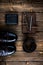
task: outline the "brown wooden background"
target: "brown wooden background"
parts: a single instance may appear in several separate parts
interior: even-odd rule
[[[16,43],[16,49],[17,47],[16,51],[17,49],[16,53],[9,56],[5,57],[4,61],[6,61],[6,65],[43,65],[43,3],[42,5],[40,4],[28,4],[27,3],[25,4],[26,3],[22,4],[17,5],[19,4],[15,4],[9,3],[11,4],[7,3],[5,3],[1,4],[0,2],[0,29],[2,27],[9,28],[17,33],[18,37],[18,39]],[[23,37],[21,25],[22,13],[24,11],[31,11],[31,9],[35,11],[36,13],[36,20],[38,25],[37,29],[39,29],[37,30],[42,32],[36,33],[35,37],[34,35],[36,41],[37,47],[35,51],[31,53],[28,53],[24,52],[22,48],[23,40],[24,37]],[[18,23],[17,28],[15,25],[11,25],[7,26],[5,23],[5,17],[6,11],[18,11],[19,19],[18,18]],[[1,62],[1,58],[0,56],[0,60]],[[16,28],[16,29],[15,30],[15,28]],[[3,62],[3,64],[4,64],[4,63]]]

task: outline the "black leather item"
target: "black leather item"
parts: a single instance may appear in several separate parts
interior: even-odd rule
[[[26,38],[24,41],[23,45],[23,49],[24,51],[29,53],[33,52],[36,48],[36,44],[34,39],[31,37],[30,38]]]
[[[0,42],[15,42],[17,39],[17,35],[10,32],[0,32]]]
[[[15,43],[17,40],[17,35],[13,33],[4,31],[3,33],[1,30],[0,35],[0,56],[7,56],[16,52],[16,48]]]
[[[0,56],[7,56],[12,54],[16,52],[16,47],[14,46],[1,46],[0,49]]]
[[[22,33],[25,34],[31,34],[29,33],[35,34],[37,30],[37,25],[36,18],[36,14],[33,10],[32,12],[23,12],[22,15]]]
[[[12,11],[7,11],[5,15],[5,23],[9,25],[10,24],[12,24],[17,25],[18,23],[18,12],[14,11],[16,12]]]

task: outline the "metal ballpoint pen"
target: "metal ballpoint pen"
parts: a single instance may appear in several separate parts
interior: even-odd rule
[[[31,15],[30,26],[30,32],[32,28],[32,17]]]
[[[31,20],[27,19],[27,24],[29,28],[30,29],[28,29],[30,33],[32,29],[32,16],[31,14],[30,19]],[[28,16],[27,17],[28,19]]]

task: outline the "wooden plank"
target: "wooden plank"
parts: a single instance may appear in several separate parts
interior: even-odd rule
[[[27,64],[25,65],[43,65],[43,62],[27,62]]]
[[[25,62],[6,62],[6,65],[25,65]]]
[[[7,58],[5,61],[15,61],[13,62],[20,61],[38,61],[36,62],[41,61],[43,61],[43,57],[38,58],[40,57],[18,57],[20,56],[16,57],[18,56],[14,57],[15,56],[11,57],[10,56],[8,57]]]
[[[6,65],[12,65],[10,64],[17,65],[41,65],[39,64],[43,65],[43,62],[6,62]]]

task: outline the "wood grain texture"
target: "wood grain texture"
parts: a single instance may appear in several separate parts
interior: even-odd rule
[[[10,64],[17,65],[41,65],[39,64],[43,65],[43,62],[8,62],[7,65],[12,65]]]
[[[26,5],[28,4],[21,5],[9,4],[3,4],[1,5],[0,6],[0,28],[3,27],[9,28],[10,29],[14,31],[12,32],[16,32],[18,36],[18,39],[16,43],[16,53],[9,56],[5,57],[6,65],[43,65],[43,7],[41,7],[37,5],[33,4],[35,5],[31,4]],[[34,37],[35,38],[37,47],[35,51],[31,53],[27,53],[23,51],[23,47],[22,49],[24,35],[22,33],[22,24],[21,26],[22,12],[25,11],[31,11],[31,9],[35,11],[36,12],[36,16],[37,26],[38,24],[37,30],[41,32],[37,32]],[[14,10],[18,11],[19,18],[18,23],[18,25],[16,26],[12,25],[6,26],[5,21],[5,17],[6,11],[16,11]],[[1,62],[1,58],[0,60]],[[16,29],[16,30],[15,31],[15,29]]]

